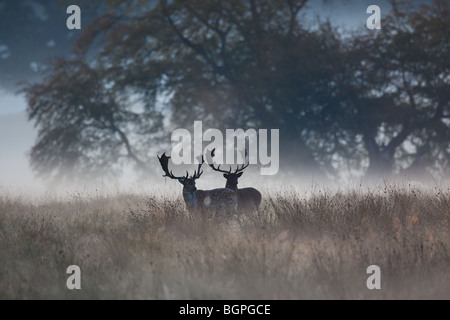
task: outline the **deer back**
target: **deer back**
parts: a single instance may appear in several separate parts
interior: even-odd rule
[[[258,209],[260,205],[262,197],[261,193],[256,189],[254,188],[244,188],[240,189],[236,189],[235,191],[237,195],[238,201],[238,209],[241,210],[251,210]]]
[[[219,189],[207,190],[197,190],[196,192],[197,194],[198,208],[204,210],[210,208],[228,208],[234,211],[237,207],[237,201],[238,201],[236,192],[232,190],[225,188],[217,188]]]

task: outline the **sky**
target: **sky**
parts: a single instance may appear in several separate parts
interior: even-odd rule
[[[0,93],[0,116],[5,115],[15,114],[19,114],[25,112],[26,107],[26,103],[25,98],[21,95],[16,94],[5,90],[1,90]]]
[[[29,189],[38,188],[42,186],[42,182],[35,178],[29,166],[27,154],[32,146],[36,133],[33,127],[27,120],[25,114],[20,113],[18,114],[11,114],[0,116],[0,189],[7,185],[9,189],[14,188]]]

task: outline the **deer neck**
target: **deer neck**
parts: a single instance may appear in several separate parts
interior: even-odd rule
[[[198,200],[197,193],[196,191],[192,192],[188,190],[185,188],[183,188],[183,197],[187,205],[194,208],[194,209],[198,209]]]
[[[225,188],[233,190],[237,190],[237,184],[232,183],[227,180]]]

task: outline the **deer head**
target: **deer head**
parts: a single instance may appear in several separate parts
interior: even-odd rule
[[[157,156],[162,168],[165,173],[162,177],[167,177],[178,180],[184,187],[184,189],[192,193],[197,190],[195,181],[201,176],[203,172],[201,168],[204,162],[204,158],[202,155],[201,161],[198,166],[197,170],[195,170],[193,175],[189,177],[189,173],[186,171],[186,176],[175,176],[171,170],[169,171],[168,165],[171,157],[167,156],[163,153],[162,157]]]
[[[158,155],[158,159],[165,174],[162,176],[178,180],[183,186],[183,196],[187,210],[191,212],[205,211],[210,211],[212,210],[220,214],[226,212],[232,212],[236,210],[237,204],[237,196],[234,191],[226,188],[222,188],[210,190],[197,190],[195,183],[197,179],[201,176],[203,172],[201,168],[204,162],[204,158],[202,155],[200,164],[191,177],[187,171],[185,176],[175,176],[172,171],[168,167],[170,157],[166,156],[165,153],[160,158]]]
[[[233,173],[231,167],[230,167],[228,171],[220,169],[220,165],[216,168],[213,163],[209,164],[209,165],[213,170],[218,172],[222,172],[224,177],[227,181],[226,186],[226,188],[233,189],[237,189],[238,181],[238,179],[242,176],[243,172],[243,170],[247,168],[248,167],[250,163],[249,162],[246,164],[242,164],[242,166],[237,166],[237,167]],[[212,159],[215,155],[215,149],[213,149],[211,153],[211,154]],[[247,150],[245,150],[245,155],[244,159],[246,159],[248,155]]]

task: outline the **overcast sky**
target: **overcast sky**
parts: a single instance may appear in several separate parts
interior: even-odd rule
[[[26,107],[26,102],[23,96],[21,95],[17,95],[11,92],[8,92],[4,90],[0,90],[0,115],[3,115],[16,114],[24,112]]]

